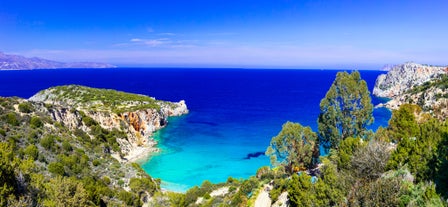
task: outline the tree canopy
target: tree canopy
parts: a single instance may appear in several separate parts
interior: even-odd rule
[[[344,72],[339,72],[327,93],[320,103],[320,113],[318,119],[318,128],[320,140],[325,147],[326,148],[338,148],[340,140],[350,137],[356,138],[365,136],[367,131],[366,127],[373,123],[373,118],[372,114],[373,110],[373,106],[371,102],[370,94],[366,82],[361,77],[358,71],[350,73]]]
[[[312,131],[310,127],[305,127],[297,123],[288,122],[283,125],[282,129],[278,135],[272,138],[270,145],[266,151],[266,155],[270,156],[272,165],[276,166],[283,165],[292,172],[295,169],[306,168],[310,167],[318,156],[318,147],[316,144],[317,137],[316,133]]]

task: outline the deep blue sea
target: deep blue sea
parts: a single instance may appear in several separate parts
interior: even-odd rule
[[[247,156],[251,154],[260,154],[266,150],[271,138],[279,132],[283,123],[292,121],[317,128],[316,122],[319,111],[319,103],[334,80],[337,70],[268,70],[246,69],[145,69],[122,68],[118,69],[74,69],[52,70],[0,71],[0,96],[14,96],[28,98],[40,90],[57,85],[76,84],[100,88],[110,88],[123,91],[148,95],[162,100],[177,101],[184,99],[191,112],[187,115],[169,119],[169,125],[153,135],[158,141],[161,152],[140,163],[145,171],[153,177],[162,179],[162,187],[174,191],[183,191],[195,185],[199,185],[206,179],[213,182],[225,182],[228,177],[246,178],[254,174],[259,167],[270,164],[267,156]],[[388,110],[380,108],[374,111],[375,123],[371,127],[374,131],[380,126],[386,126],[391,114]],[[378,75],[385,72],[377,71],[361,71],[362,78],[366,80],[371,91]],[[374,104],[378,104],[381,100],[373,98]]]

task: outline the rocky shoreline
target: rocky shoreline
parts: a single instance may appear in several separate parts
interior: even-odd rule
[[[87,116],[103,128],[110,131],[115,130],[122,132],[125,136],[115,138],[118,143],[120,151],[112,151],[110,154],[120,162],[135,162],[142,159],[147,158],[150,153],[159,151],[156,147],[157,142],[152,138],[152,134],[156,131],[166,126],[168,123],[167,118],[173,116],[180,116],[189,112],[184,100],[173,102],[158,101],[154,99],[156,105],[152,108],[144,108],[132,111],[123,112],[117,113],[112,110],[108,110],[103,108],[100,109],[93,107],[94,102],[88,102],[81,104],[69,98],[60,99],[61,95],[59,91],[55,89],[47,89],[29,98],[29,101],[42,105],[52,105],[51,110],[41,106],[41,110],[47,110],[53,120],[60,122],[72,130],[80,129],[91,136],[91,139],[96,138],[92,136],[92,129],[85,122]],[[87,93],[86,88],[74,86],[70,90],[78,90],[82,93]],[[139,104],[132,102],[127,102],[124,104],[134,106]]]
[[[391,68],[388,73],[378,76],[372,94],[378,97],[389,98],[390,100],[383,104],[379,104],[377,107],[385,107],[391,110],[397,109],[404,104],[417,104],[425,111],[443,120],[448,115],[447,104],[448,91],[443,87],[437,86],[437,81],[441,82],[448,74],[448,66],[432,66],[408,62],[408,63],[397,65]]]

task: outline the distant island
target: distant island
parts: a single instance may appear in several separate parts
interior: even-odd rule
[[[75,62],[67,63],[50,60],[39,58],[38,57],[28,58],[23,56],[7,54],[0,52],[0,70],[19,70],[42,69],[48,69],[71,68],[116,68],[117,66],[110,64],[105,63],[85,62]]]

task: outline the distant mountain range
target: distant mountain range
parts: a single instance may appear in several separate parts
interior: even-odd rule
[[[46,69],[69,68],[115,68],[117,66],[105,63],[83,62],[77,62],[67,63],[54,61],[35,57],[31,58],[27,58],[22,56],[16,55],[10,55],[0,52],[0,70],[6,70],[29,69]]]

